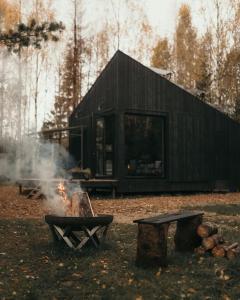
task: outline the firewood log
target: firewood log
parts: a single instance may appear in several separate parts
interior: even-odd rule
[[[204,250],[209,250],[214,248],[217,244],[222,243],[223,243],[223,239],[222,236],[216,234],[205,238],[203,238],[202,242],[202,246],[206,249]]]
[[[205,254],[206,252],[205,248],[202,246],[200,246],[196,248],[195,247],[194,251],[197,255],[201,255],[200,256]]]
[[[204,224],[200,224],[197,229],[197,233],[200,237],[205,238],[217,233],[218,231],[218,229],[216,225],[211,223],[202,223]]]
[[[227,251],[238,247],[238,243],[236,242],[228,246],[224,246],[225,250]]]
[[[238,246],[237,248],[233,248],[228,250],[226,253],[226,257],[230,260],[234,259],[239,256],[240,256],[240,249]]]
[[[238,243],[236,242],[232,244],[227,246],[224,246],[224,248],[226,252],[226,257],[230,260],[235,258],[239,255],[240,251],[240,248],[238,247]]]
[[[223,246],[222,245],[219,245],[215,246],[212,250],[212,255],[215,257],[224,257],[226,253],[226,252]]]

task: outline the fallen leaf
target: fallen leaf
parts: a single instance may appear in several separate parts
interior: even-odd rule
[[[131,285],[133,281],[133,279],[131,277],[128,281],[128,285]]]
[[[193,288],[189,288],[188,291],[190,293],[196,293],[197,291]]]

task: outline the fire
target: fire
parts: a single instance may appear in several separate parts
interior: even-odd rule
[[[61,198],[60,197],[63,206],[64,208],[65,215],[67,216],[71,215],[72,207],[72,202],[68,197],[67,190],[64,184],[64,182],[60,182],[58,186],[58,192]]]
[[[60,203],[59,203],[63,208],[64,214],[65,216],[80,217],[90,217],[94,216],[94,213],[87,193],[80,190],[73,189],[73,188],[68,181],[69,187],[66,186],[66,182],[62,181],[58,184],[57,191],[60,197]]]

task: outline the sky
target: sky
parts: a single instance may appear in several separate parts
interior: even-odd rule
[[[200,11],[203,4],[205,5],[212,1],[210,0],[143,0],[138,0],[143,2],[144,7],[150,22],[154,26],[161,36],[166,36],[171,37],[174,31],[176,20],[177,13],[181,5],[181,4],[185,3],[190,5],[192,12],[194,25],[198,27],[202,25],[202,20]],[[95,19],[101,18],[103,14],[102,2],[107,2],[111,3],[111,0],[88,0],[88,6],[87,4],[86,12],[90,20]],[[56,16],[60,18],[65,23],[69,23],[69,19],[71,18],[71,9],[69,4],[72,0],[57,0],[57,3],[53,6],[56,10]],[[113,2],[119,0],[112,0]]]
[[[175,29],[177,14],[180,7],[183,3],[187,3],[191,7],[192,17],[194,25],[200,29],[204,27],[201,14],[201,6],[211,2],[211,0],[144,0],[140,0],[143,4],[144,10],[148,17],[150,23],[154,29],[154,30],[159,36],[164,37],[172,38]],[[121,3],[121,0],[88,0],[87,3],[84,14],[89,23],[99,24],[108,17],[103,7],[103,3],[109,2],[109,8],[111,11],[111,1]],[[53,8],[55,12],[55,19],[63,21],[68,27],[72,25],[73,7],[72,0],[53,0]],[[44,99],[41,101],[42,105],[42,109],[38,112],[40,112],[38,126],[40,130],[41,126],[41,123],[47,116],[52,107],[54,99],[54,90],[53,86],[49,86],[46,94],[46,88],[44,93],[40,93],[39,96]]]

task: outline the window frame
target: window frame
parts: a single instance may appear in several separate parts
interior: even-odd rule
[[[105,150],[103,152],[103,173],[106,173],[106,118],[112,117],[113,119],[113,133],[115,129],[115,114],[111,113],[112,114],[96,114],[95,117],[95,123],[94,121],[95,127],[95,149],[96,153],[95,160],[95,177],[98,178],[112,178],[114,177],[115,167],[114,163],[115,153],[115,141],[113,136],[112,143],[112,148],[111,153],[112,157],[111,162],[112,160],[112,173],[111,175],[107,174],[101,174],[97,173],[97,163],[98,165],[97,156],[97,124],[98,120],[103,120],[103,146]]]

